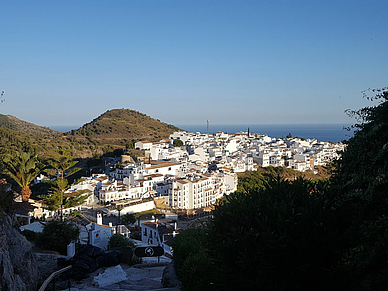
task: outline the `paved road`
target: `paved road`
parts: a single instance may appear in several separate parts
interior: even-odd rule
[[[108,285],[103,287],[99,287],[99,285],[92,279],[97,275],[104,272],[104,269],[100,269],[90,275],[89,278],[82,281],[77,284],[72,283],[71,291],[87,291],[110,290],[116,291],[123,290],[134,290],[175,291],[179,291],[181,288],[162,288],[161,282],[164,266],[153,267],[143,268],[136,268],[123,265],[121,266],[126,274],[127,280],[122,281],[118,283]]]

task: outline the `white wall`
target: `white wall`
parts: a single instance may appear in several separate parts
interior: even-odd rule
[[[138,204],[123,208],[120,213],[120,215],[123,215],[129,213],[136,213],[144,211],[149,210],[156,208],[154,202],[155,201],[150,201],[146,202]],[[118,216],[118,212],[116,210],[112,210],[112,214]]]

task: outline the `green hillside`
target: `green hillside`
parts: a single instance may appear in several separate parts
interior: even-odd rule
[[[147,140],[156,141],[167,137],[175,131],[179,130],[179,128],[169,124],[164,123],[145,114],[129,109],[113,109],[104,113],[89,123],[85,124],[79,129],[67,133],[68,136],[81,137],[87,137],[90,139],[98,141],[107,140],[111,140],[111,141],[124,139],[133,140]]]
[[[88,158],[110,152],[116,149],[123,149],[139,140],[144,140],[157,141],[167,137],[179,128],[159,121],[137,111],[126,109],[114,109],[106,112],[89,123],[86,124],[79,129],[64,134],[51,129],[23,121],[11,115],[0,115],[0,155],[18,150],[28,149],[32,150],[42,157],[46,157],[55,152],[59,145],[68,145],[73,149],[73,153],[76,158]]]
[[[51,129],[47,127],[43,127],[38,125],[21,120],[11,115],[6,115],[0,114],[0,127],[4,127],[9,129],[18,131],[22,133],[27,134],[42,136],[47,135],[61,135],[63,134],[59,132]]]

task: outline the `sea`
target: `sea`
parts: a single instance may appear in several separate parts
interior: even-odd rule
[[[261,124],[223,125],[217,125],[209,124],[209,133],[213,134],[219,131],[226,133],[232,133],[248,131],[249,128],[250,133],[255,133],[268,135],[269,137],[280,138],[284,138],[289,134],[295,137],[314,139],[321,141],[339,142],[350,139],[354,135],[353,131],[345,130],[351,125],[337,124]],[[201,125],[176,125],[177,127],[190,132],[194,132],[207,133],[207,124]],[[53,129],[62,132],[67,132],[73,129],[77,129],[81,126],[49,126]]]
[[[293,137],[297,137],[309,139],[315,139],[319,141],[341,142],[350,138],[354,135],[354,131],[345,129],[351,125],[333,124],[263,124],[247,125],[249,124],[237,125],[213,125],[209,124],[209,133],[213,134],[219,131],[226,133],[231,133],[250,131],[250,133],[255,133],[268,135],[269,137],[280,138],[285,138],[290,133]],[[207,124],[203,125],[175,125],[180,128],[192,132],[196,132],[207,133]]]

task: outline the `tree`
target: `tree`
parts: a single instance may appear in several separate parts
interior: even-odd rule
[[[364,97],[371,101],[378,101],[376,105],[362,108],[358,110],[346,110],[351,117],[355,117],[358,123],[352,127],[356,129],[354,137],[350,138],[344,151],[335,165],[335,172],[331,182],[333,186],[333,190],[328,198],[327,208],[331,210],[330,223],[338,225],[339,230],[338,243],[342,257],[337,268],[351,287],[358,290],[388,290],[388,238],[387,234],[388,224],[387,214],[388,210],[388,110],[388,87],[380,89],[368,90],[364,92]],[[372,92],[373,96],[368,96],[368,92]]]
[[[72,156],[72,151],[69,146],[62,145],[58,147],[57,154],[51,156],[47,163],[49,167],[46,171],[50,175],[59,177],[62,181],[66,177],[70,176],[82,169],[74,166],[79,162],[74,160]]]
[[[290,133],[285,137],[288,139],[292,138],[292,134]]]
[[[37,242],[37,246],[44,249],[57,251],[62,254],[65,255],[67,251],[67,245],[72,242],[77,240],[79,236],[79,229],[75,226],[71,224],[54,220],[46,223],[43,229],[42,234],[38,236]]]
[[[13,155],[6,155],[4,159],[4,173],[12,179],[22,188],[21,191],[22,201],[28,201],[32,193],[29,186],[34,180],[42,171],[44,167],[38,157],[29,152],[23,152],[21,153],[17,152]]]
[[[183,141],[181,140],[177,139],[173,141],[173,146],[176,147],[180,147],[184,145]]]
[[[47,173],[57,176],[57,179],[53,186],[51,190],[48,194],[46,198],[49,203],[51,203],[49,207],[55,208],[58,201],[60,204],[59,206],[60,210],[61,220],[63,220],[63,213],[64,193],[68,187],[68,183],[67,178],[81,170],[82,169],[74,166],[79,162],[74,160],[71,154],[72,150],[67,146],[62,145],[57,149],[57,154],[52,156],[47,162],[49,166]],[[73,199],[73,204],[78,202],[84,201],[86,199]],[[77,197],[81,198],[80,195]]]
[[[136,218],[135,218],[134,214],[128,213],[126,214],[121,217],[121,221],[125,224],[134,224],[136,222]]]
[[[119,205],[118,206],[117,204],[116,209],[118,212],[118,222],[120,223],[121,222],[120,215],[123,208],[123,206]]]
[[[214,286],[216,268],[211,263],[212,259],[208,249],[209,247],[209,241],[208,243],[209,234],[207,230],[197,228],[195,229],[187,229],[180,232],[173,242],[174,256],[173,260],[175,269],[178,277],[182,283],[182,290],[212,290]]]
[[[213,215],[213,221],[210,225],[209,237],[210,241],[209,252],[213,257],[213,263],[219,270],[214,282],[218,290],[234,290],[238,289],[251,290],[311,290],[312,286],[316,290],[325,290],[330,289],[322,283],[329,276],[328,269],[332,260],[332,254],[328,247],[331,243],[332,237],[324,224],[324,195],[327,185],[325,181],[314,182],[300,179],[291,182],[278,178],[270,180],[263,188],[254,188],[248,192],[237,192],[229,195],[214,208]],[[314,282],[320,282],[321,286],[316,286]]]
[[[127,246],[131,247],[135,247],[135,245],[132,240],[127,239],[127,238],[122,235],[118,233],[111,236],[108,245],[109,248],[118,247],[127,247]]]
[[[41,198],[45,201],[46,205],[46,209],[53,211],[56,211],[62,207],[67,208],[74,207],[83,204],[86,200],[91,194],[86,194],[86,190],[80,190],[69,193],[65,192],[68,188],[68,183],[66,179],[63,180],[59,179],[54,181],[51,186],[46,195],[40,195],[39,198]],[[61,220],[63,218],[61,212]]]

